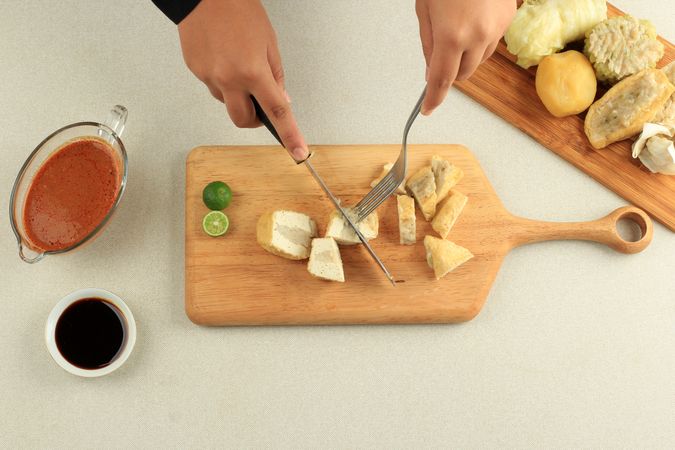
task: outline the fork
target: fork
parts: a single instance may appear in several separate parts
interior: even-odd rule
[[[412,125],[419,113],[426,91],[426,86],[421,94],[405,124],[402,142],[402,147],[397,160],[391,169],[353,209],[357,223],[365,218],[371,213],[391,195],[405,179],[407,168],[407,136]]]

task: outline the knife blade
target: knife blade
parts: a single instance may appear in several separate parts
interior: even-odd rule
[[[310,173],[326,195],[333,204],[337,211],[339,211],[345,220],[358,237],[372,258],[377,264],[386,276],[392,285],[396,286],[395,280],[384,264],[374,251],[345,210],[341,207],[340,202],[333,194],[310,162],[311,153],[308,158],[298,164],[302,163],[306,166]],[[278,142],[283,146],[283,143],[275,128],[254,96],[250,96],[254,106],[256,114],[258,118]]]

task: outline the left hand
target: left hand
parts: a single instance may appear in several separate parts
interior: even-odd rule
[[[469,77],[479,65],[491,56],[511,22],[516,12],[516,0],[416,0],[416,7],[424,56],[427,64],[427,92],[421,110],[421,114],[428,115],[442,103],[455,80],[463,80]]]

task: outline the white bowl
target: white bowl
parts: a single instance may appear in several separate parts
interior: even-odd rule
[[[133,349],[136,339],[136,325],[132,312],[120,297],[103,289],[91,288],[86,288],[72,292],[60,300],[54,307],[48,317],[45,330],[45,338],[47,347],[52,357],[58,365],[72,374],[84,377],[97,377],[109,374],[121,366],[127,360]],[[97,369],[83,369],[72,364],[62,356],[56,345],[55,332],[57,321],[65,310],[72,304],[86,298],[101,298],[111,303],[121,311],[127,322],[125,330],[126,334],[122,350],[117,357],[107,366]]]

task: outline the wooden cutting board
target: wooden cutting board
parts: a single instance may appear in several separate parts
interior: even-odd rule
[[[622,208],[596,223],[543,223],[514,217],[505,210],[473,155],[465,147],[450,145],[421,145],[410,147],[410,173],[429,163],[431,156],[437,153],[462,168],[466,174],[456,188],[469,196],[468,204],[448,238],[472,251],[476,257],[437,282],[426,262],[423,241],[425,234],[436,235],[417,210],[417,245],[400,246],[395,198],[388,199],[378,210],[380,217],[380,236],[370,243],[397,280],[397,287],[392,287],[361,245],[341,248],[346,283],[323,282],[309,275],[305,261],[291,261],[267,253],[256,242],[255,230],[258,217],[267,210],[290,209],[308,214],[316,220],[323,234],[332,206],[304,166],[295,166],[282,147],[198,147],[187,158],[185,216],[185,306],[187,314],[194,323],[205,325],[423,323],[444,323],[470,320],[480,311],[504,256],[514,247],[536,241],[556,239],[581,239],[599,241],[627,254],[640,251],[649,244],[652,234],[652,222],[643,211],[632,207]],[[346,205],[354,204],[368,191],[371,180],[379,174],[384,162],[396,160],[400,145],[363,145],[359,146],[314,146],[313,164],[330,188]],[[232,224],[226,236],[214,238],[205,234],[201,227],[202,218],[208,212],[201,199],[202,187],[214,180],[227,181],[234,193],[232,204],[226,210]],[[616,233],[615,222],[623,216],[631,219],[640,225],[643,236],[638,242],[626,242]]]
[[[542,144],[633,204],[645,210],[669,229],[675,231],[675,177],[652,173],[631,157],[631,141],[621,141],[601,150],[594,149],[589,143],[583,130],[584,115],[556,119],[546,110],[536,94],[535,83],[536,67],[525,70],[515,64],[516,58],[507,51],[505,43],[501,42],[496,53],[475,72],[470,79],[455,84],[459,89]],[[658,66],[664,66],[675,59],[675,46],[661,38],[666,48],[665,56]],[[608,5],[609,17],[624,14],[614,6]]]

